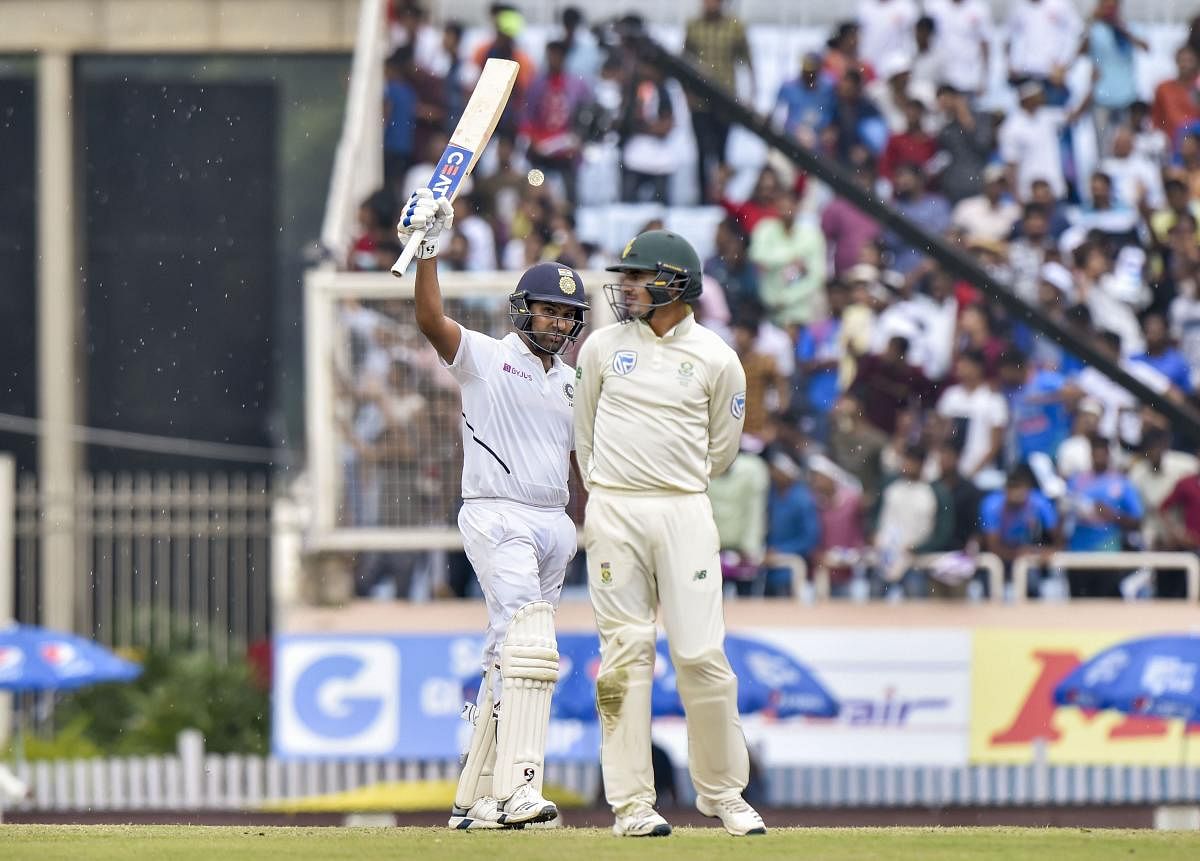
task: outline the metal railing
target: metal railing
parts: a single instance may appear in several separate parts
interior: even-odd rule
[[[73,576],[75,580],[74,630],[113,647],[166,647],[183,639],[209,649],[221,660],[242,652],[248,643],[268,637],[271,629],[270,579],[273,495],[263,474],[103,474],[79,476],[73,497]],[[38,562],[44,544],[57,527],[44,515],[48,502],[32,475],[22,475],[17,482],[15,505],[15,619],[32,624],[42,621]]]
[[[1018,603],[1026,601],[1029,572],[1032,567],[1043,567],[1067,571],[1091,570],[1107,572],[1148,568],[1155,570],[1184,570],[1186,579],[1186,599],[1190,602],[1200,601],[1200,555],[1188,552],[1057,552],[1046,555],[1040,554],[1029,554],[1018,557],[1012,565],[1013,599]]]

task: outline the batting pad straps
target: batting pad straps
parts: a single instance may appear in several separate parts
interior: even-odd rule
[[[554,625],[554,609],[548,602],[538,601],[524,605],[514,614],[500,650],[502,683],[495,769],[493,777],[493,794],[500,800],[507,799],[523,783],[531,783],[540,794],[542,788],[544,755],[552,695],[558,679],[558,656]]]
[[[468,749],[456,789],[455,806],[467,811],[478,799],[492,794],[493,772],[496,755],[496,719],[494,711],[493,680],[497,669],[491,666],[483,677],[476,706],[473,710],[473,729]],[[470,711],[464,708],[464,717]]]

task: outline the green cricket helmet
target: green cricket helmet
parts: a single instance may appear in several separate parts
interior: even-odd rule
[[[645,312],[640,318],[647,320],[654,310],[678,299],[691,304],[700,298],[702,287],[702,267],[698,254],[687,240],[674,232],[658,229],[641,233],[627,244],[617,264],[607,267],[607,271],[623,273],[643,272],[651,276],[645,286],[652,300],[648,305],[638,305]],[[626,321],[636,317],[629,306],[624,300],[620,284],[605,284],[604,288],[610,305],[619,320]]]

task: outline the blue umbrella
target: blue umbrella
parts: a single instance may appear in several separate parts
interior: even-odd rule
[[[56,632],[29,625],[11,625],[0,629],[0,690],[20,692],[68,690],[102,682],[129,681],[141,674],[140,666],[118,657],[103,646],[77,635]]]
[[[840,708],[836,700],[804,665],[785,652],[762,641],[730,635],[726,637],[725,650],[738,681],[738,708],[741,713],[765,712],[783,718],[795,716],[834,717]],[[558,719],[595,720],[595,678],[599,664],[598,638],[594,635],[562,635],[559,639],[561,673],[551,712]],[[684,712],[676,687],[675,674],[665,639],[659,639],[657,646],[658,653],[651,699],[653,716],[682,716]]]
[[[1200,722],[1200,636],[1173,635],[1148,637],[1122,643],[1107,649],[1080,665],[1056,686],[1053,698],[1057,704],[1097,710],[1112,709],[1126,714]]]

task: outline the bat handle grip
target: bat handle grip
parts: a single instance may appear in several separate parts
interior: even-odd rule
[[[403,277],[421,243],[424,239],[426,232],[423,228],[413,232],[405,246],[400,256],[391,269],[391,273],[397,277]]]

